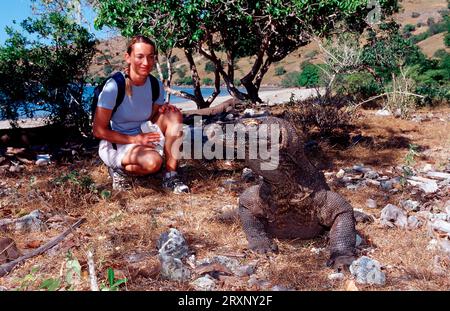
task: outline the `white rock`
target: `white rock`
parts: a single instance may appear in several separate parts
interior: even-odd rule
[[[447,200],[444,206],[444,208],[445,212],[449,215],[450,218],[450,200]]]
[[[191,276],[191,272],[182,262],[179,258],[175,258],[171,256],[160,255],[161,269],[161,276],[165,279],[173,281],[187,281]]]
[[[310,251],[312,251],[310,252],[317,255],[320,254],[323,250],[324,252],[324,248],[318,248],[312,247]]]
[[[243,111],[244,116],[248,116],[251,117],[255,115],[256,113],[254,109],[248,108],[244,110],[244,113]]]
[[[159,254],[162,256],[170,256],[176,258],[182,258],[187,256],[189,251],[187,243],[184,237],[181,232],[174,228],[170,228],[168,232],[164,232],[160,237],[158,241],[157,246],[159,250]]]
[[[434,179],[445,180],[450,179],[450,175],[449,173],[437,172],[433,171],[429,171],[428,173],[427,171],[427,176]]]
[[[417,217],[413,216],[409,216],[408,219],[408,228],[411,229],[416,229],[420,227],[421,226],[421,222],[420,221]]]
[[[408,183],[414,186],[418,186],[421,189],[426,193],[434,193],[438,190],[438,186],[435,180],[433,180],[417,176],[411,176],[411,177],[407,179]]]
[[[433,221],[430,224],[432,229],[444,232],[448,234],[450,233],[450,223],[443,220],[438,219]]]
[[[372,199],[368,199],[366,202],[366,206],[369,208],[377,208],[377,203],[376,201]]]
[[[409,200],[402,201],[401,200],[400,205],[405,209],[409,211],[417,211],[421,208],[419,208],[420,203],[417,201],[411,200],[407,199]]]
[[[211,291],[215,289],[216,283],[215,279],[208,275],[206,275],[197,279],[190,283],[197,291]]]
[[[48,160],[44,159],[39,159],[37,160],[36,160],[35,164],[38,166],[45,166],[49,165],[50,162]]]
[[[422,169],[420,170],[425,173],[430,171],[434,170],[434,168],[431,164],[427,163],[427,165],[426,163]]]
[[[392,114],[389,110],[383,109],[379,110],[374,114],[377,116],[392,116]]]
[[[346,172],[342,169],[341,169],[336,173],[336,177],[338,178],[340,178],[344,177],[345,173]]]
[[[361,245],[363,241],[362,237],[357,234],[356,235],[356,241],[355,246],[357,247]]]
[[[332,273],[328,275],[328,279],[331,281],[336,281],[343,280],[344,278],[344,274],[342,273]]]
[[[438,249],[439,245],[438,247],[438,241],[435,239],[431,239],[426,248],[427,250],[432,251]]]
[[[386,279],[384,272],[381,271],[381,266],[379,262],[375,260],[365,256],[363,256],[353,262],[350,266],[350,271],[355,278],[357,283],[364,284],[370,284],[381,285],[381,286],[385,285]]]
[[[394,225],[400,228],[406,228],[408,223],[407,220],[407,216],[405,212],[396,206],[391,204],[388,204],[382,209],[380,219],[382,225],[389,227],[393,227]]]

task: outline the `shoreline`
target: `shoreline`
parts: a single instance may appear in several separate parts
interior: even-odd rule
[[[315,97],[317,93],[316,89],[288,88],[263,87],[259,93],[261,99],[270,106],[289,102],[292,95],[295,100],[304,100],[310,97]],[[18,120],[19,128],[32,128],[45,125],[48,118],[42,117],[40,118],[27,118]],[[196,110],[197,108],[195,102],[188,100],[178,103],[171,103],[182,111]],[[227,100],[233,98],[230,95],[218,96],[210,106],[213,107],[222,103]],[[10,125],[9,120],[0,120],[0,130],[9,129],[13,128]]]

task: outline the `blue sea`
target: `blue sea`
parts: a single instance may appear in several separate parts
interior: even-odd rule
[[[172,95],[171,94],[170,101],[171,104],[181,104],[190,100]],[[213,87],[201,87],[202,94],[205,99],[209,97],[213,93],[214,89]],[[94,90],[94,86],[88,86],[85,90],[84,97],[85,95],[86,100],[90,100],[92,96]],[[194,92],[193,88],[189,88],[173,86],[173,90],[183,91],[187,93],[193,94]],[[49,113],[45,111],[38,111],[34,112],[33,117],[39,118],[46,117]],[[228,96],[229,94],[226,87],[222,87],[218,97],[223,96]],[[238,89],[244,93],[246,89],[242,87]],[[24,114],[19,118],[27,118]],[[34,105],[33,103],[29,105]]]

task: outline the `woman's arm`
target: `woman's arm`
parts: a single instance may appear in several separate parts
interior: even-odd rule
[[[142,133],[134,136],[126,135],[110,129],[109,124],[112,114],[112,110],[100,107],[97,107],[94,118],[93,127],[93,134],[96,138],[106,140],[112,143],[125,144],[130,144],[147,145],[155,142],[159,142],[160,138],[159,134],[154,132],[152,133]]]

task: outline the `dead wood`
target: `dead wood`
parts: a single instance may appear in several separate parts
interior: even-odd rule
[[[4,264],[0,266],[0,278],[12,271],[16,265],[23,262],[28,259],[36,256],[41,254],[45,252],[59,243],[69,234],[75,229],[77,228],[87,220],[83,218],[72,225],[65,231],[42,246],[33,251],[30,252],[8,263]]]

